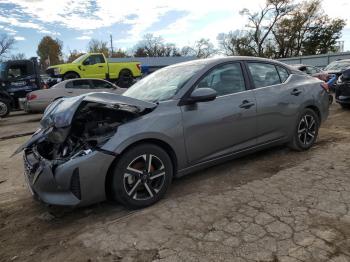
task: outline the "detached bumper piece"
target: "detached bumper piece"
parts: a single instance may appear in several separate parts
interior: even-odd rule
[[[24,174],[29,188],[35,199],[37,199],[45,203],[53,205],[72,206],[81,206],[90,204],[98,201],[102,201],[106,199],[105,190],[105,175],[107,174],[108,168],[114,159],[114,157],[97,151],[91,152],[90,154],[72,159],[58,166],[54,166],[51,161],[41,157],[33,146],[33,148],[25,150],[23,157],[24,159]]]

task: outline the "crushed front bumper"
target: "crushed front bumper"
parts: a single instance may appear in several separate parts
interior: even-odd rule
[[[35,198],[45,203],[53,205],[72,206],[83,206],[102,201],[106,199],[105,185],[105,181],[108,170],[115,157],[111,155],[98,151],[92,151],[91,153],[71,159],[66,162],[55,167],[50,160],[45,159],[33,148],[25,150],[23,157],[24,161],[24,175],[30,190]]]

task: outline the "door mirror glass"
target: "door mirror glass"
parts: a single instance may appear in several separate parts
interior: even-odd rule
[[[189,99],[189,101],[194,103],[199,102],[204,102],[211,101],[215,99],[217,95],[217,93],[214,89],[206,87],[200,87],[202,88],[198,88],[193,91]]]

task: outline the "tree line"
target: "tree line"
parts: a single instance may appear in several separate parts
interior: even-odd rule
[[[322,54],[332,52],[336,52],[338,47],[337,42],[341,37],[341,33],[346,23],[343,19],[331,19],[321,7],[321,0],[306,0],[300,3],[293,0],[266,0],[265,5],[257,11],[246,9],[240,10],[240,15],[245,18],[248,22],[244,29],[217,34],[217,46],[207,38],[202,38],[190,45],[179,48],[176,44],[165,41],[163,37],[147,34],[128,52],[119,48],[111,52],[107,41],[91,39],[85,51],[103,53],[109,57],[140,57],[173,56],[195,56],[199,58],[206,58],[215,54],[255,56],[270,58],[283,58],[304,55]],[[77,50],[70,50],[63,59],[63,41],[45,35],[40,42],[37,49],[37,53],[43,66],[52,65],[64,62],[72,62],[83,53]],[[15,43],[14,39],[3,34],[0,38],[0,58],[5,56],[12,48]],[[16,54],[22,58],[24,54]]]

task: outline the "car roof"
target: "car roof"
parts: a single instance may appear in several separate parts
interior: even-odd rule
[[[181,66],[188,65],[186,66],[195,65],[201,65],[203,64],[208,65],[226,62],[235,61],[255,61],[272,63],[281,65],[282,66],[292,69],[290,65],[274,60],[270,59],[257,57],[249,56],[230,56],[226,57],[221,57],[211,58],[199,59],[191,61],[179,63],[172,65],[168,66],[171,67]]]

